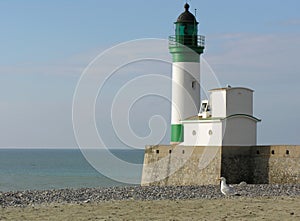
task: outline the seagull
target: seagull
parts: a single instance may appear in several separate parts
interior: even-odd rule
[[[219,178],[219,179],[221,182],[221,189],[220,189],[223,195],[228,196],[232,196],[234,195],[239,196],[239,194],[235,193],[233,188],[228,185],[227,186],[226,179],[223,177]]]

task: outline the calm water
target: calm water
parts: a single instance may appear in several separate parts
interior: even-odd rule
[[[71,188],[96,187],[103,186],[103,187],[128,185],[110,179],[102,175],[91,166],[89,164],[79,150],[30,150],[0,149],[0,191],[33,190]],[[143,160],[144,151],[140,150],[112,150],[113,154],[119,158],[127,162],[142,164]],[[136,172],[128,171],[128,173],[121,176],[141,179],[141,171]],[[118,173],[118,168],[114,168],[111,173]]]

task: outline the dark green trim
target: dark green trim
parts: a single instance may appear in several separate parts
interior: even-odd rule
[[[178,143],[180,143],[184,141],[183,136],[184,129],[182,124],[177,124],[179,125],[172,125],[171,128],[171,142]]]
[[[201,118],[197,116],[190,118],[187,119],[182,121],[183,122],[202,121],[217,120],[225,120],[230,118],[239,117],[246,117],[258,122],[261,122],[262,120],[250,115],[244,114],[235,114],[224,118],[211,118],[213,117],[207,118]]]
[[[226,119],[235,117],[244,116],[242,117],[247,117],[258,122],[261,122],[262,120],[250,115],[244,114],[233,114],[235,115],[231,115],[225,118]]]

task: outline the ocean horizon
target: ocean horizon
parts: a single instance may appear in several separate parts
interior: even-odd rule
[[[121,186],[128,186],[134,184],[119,182],[109,178],[111,174],[107,174],[105,176],[92,167],[85,158],[80,149],[69,149],[49,148],[45,149],[37,148],[0,148],[0,191],[3,192],[15,191],[59,189],[72,188],[74,189],[85,188]],[[135,150],[123,149],[110,149],[110,152],[123,161],[138,164],[143,164],[144,150]],[[141,180],[141,171],[127,171],[127,174],[120,174],[129,180]],[[118,174],[118,168],[112,167],[112,175]]]

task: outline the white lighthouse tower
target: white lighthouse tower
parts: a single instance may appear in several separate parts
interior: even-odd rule
[[[170,45],[168,46],[173,58],[172,77],[172,100],[171,131],[171,143],[174,144],[182,143],[184,139],[184,133],[182,121],[187,118],[198,114],[200,106],[200,56],[204,50],[204,44],[205,40],[204,36],[198,36],[198,23],[194,15],[189,10],[189,4],[185,4],[185,11],[180,15],[175,23],[176,27],[175,36],[170,36],[169,39]]]

